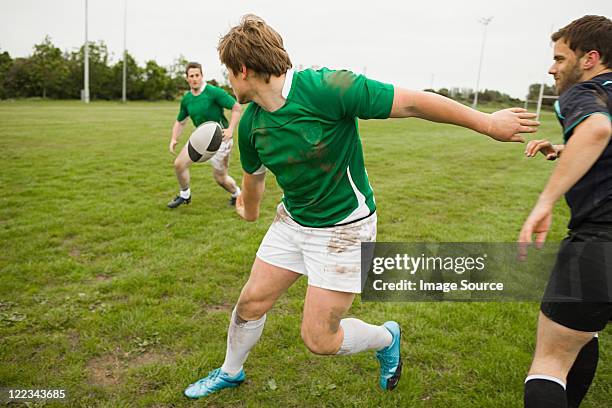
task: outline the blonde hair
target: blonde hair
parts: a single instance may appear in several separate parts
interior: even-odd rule
[[[293,66],[284,47],[282,37],[260,17],[252,14],[247,14],[242,17],[240,24],[230,29],[228,33],[221,38],[217,47],[221,62],[236,74],[241,71],[243,65],[260,76],[268,83],[271,75],[280,76]]]

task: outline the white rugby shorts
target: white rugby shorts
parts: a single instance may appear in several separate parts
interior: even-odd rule
[[[308,284],[316,287],[343,292],[356,293],[361,293],[361,242],[373,242],[376,238],[376,227],[377,217],[375,213],[364,219],[346,225],[323,228],[302,227],[290,217],[282,203],[278,206],[276,216],[261,243],[256,256],[267,263],[308,276]]]
[[[229,160],[225,160],[231,153],[233,145],[233,138],[228,141],[222,141],[222,142],[218,150],[209,160],[214,169],[220,171],[227,171],[229,166],[228,167]]]

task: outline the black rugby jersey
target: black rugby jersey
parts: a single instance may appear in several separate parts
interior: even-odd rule
[[[612,139],[602,154],[592,167],[565,195],[566,200],[571,210],[571,217],[568,228],[572,229],[584,222],[595,223],[612,223]],[[605,73],[583,82],[578,83],[563,93],[555,103],[555,111],[558,119],[563,129],[565,144],[571,138],[576,126],[593,114],[600,113],[612,118],[612,73]]]

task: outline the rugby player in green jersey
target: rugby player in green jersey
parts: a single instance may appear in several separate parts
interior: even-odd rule
[[[221,39],[218,48],[221,61],[228,67],[229,79],[239,103],[249,103],[239,126],[239,145],[243,175],[242,192],[236,203],[237,213],[248,221],[257,220],[264,189],[264,180],[267,169],[274,174],[284,194],[275,219],[261,243],[248,280],[243,289],[230,319],[225,360],[222,366],[184,390],[187,397],[199,398],[224,388],[237,386],[245,380],[243,365],[251,349],[261,336],[267,313],[279,297],[301,276],[307,276],[308,282],[301,326],[301,338],[311,352],[321,355],[347,355],[374,349],[380,364],[379,385],[385,390],[393,390],[400,379],[402,364],[400,353],[400,326],[393,320],[376,326],[354,318],[344,318],[361,286],[361,242],[374,241],[376,237],[376,205],[365,167],[357,120],[414,117],[463,126],[502,141],[523,141],[520,132],[534,132],[538,124],[522,109],[507,109],[487,115],[435,94],[404,90],[347,71],[317,70],[294,71],[280,35],[257,16],[247,15]]]
[[[218,184],[231,194],[230,204],[234,204],[240,190],[235,181],[228,173],[229,160],[233,143],[232,134],[239,121],[241,113],[241,107],[235,100],[222,89],[204,82],[201,64],[194,62],[189,62],[186,68],[186,79],[191,89],[185,94],[181,101],[180,110],[172,130],[172,135],[169,148],[173,154],[188,117],[190,117],[195,127],[207,121],[214,121],[219,123],[223,128],[224,137],[221,146],[215,155],[209,160],[213,168],[213,177]],[[173,162],[180,189],[179,194],[166,205],[170,208],[175,208],[183,204],[189,204],[191,200],[190,179],[189,167],[198,159],[191,157],[187,143]],[[229,124],[224,114],[224,109],[231,109],[231,116]]]

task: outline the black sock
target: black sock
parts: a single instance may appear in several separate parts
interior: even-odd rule
[[[567,379],[567,399],[569,408],[577,408],[586,394],[591,384],[595,374],[599,357],[598,338],[596,336],[582,348],[568,374]]]
[[[547,376],[529,376],[525,382],[524,395],[524,400],[525,408],[567,408],[567,402],[566,391],[562,385],[551,379],[554,377],[542,378]]]

